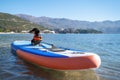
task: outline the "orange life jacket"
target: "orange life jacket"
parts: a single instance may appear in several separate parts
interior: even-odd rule
[[[42,37],[40,36],[34,36],[33,40],[34,39],[36,41],[42,40]]]

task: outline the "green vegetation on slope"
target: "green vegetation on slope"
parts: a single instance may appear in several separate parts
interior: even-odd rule
[[[13,15],[5,13],[0,13],[0,32],[10,32],[11,31],[16,32],[20,32],[26,30],[26,31],[31,29],[35,27],[41,29],[39,30],[44,30],[45,28],[44,27],[30,22],[25,20]]]

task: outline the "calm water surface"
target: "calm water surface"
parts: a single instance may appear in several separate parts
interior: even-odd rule
[[[57,46],[68,48],[70,48],[82,50],[89,52],[93,52],[99,55],[100,55],[102,62],[101,67],[95,70],[87,70],[69,71],[57,71],[49,69],[45,69],[41,67],[41,68],[22,61],[22,60],[12,54],[11,51],[10,46],[11,42],[15,41],[16,40],[31,40],[33,35],[29,34],[0,34],[0,80],[119,80],[120,78],[120,55],[120,34],[42,34],[43,38],[43,41],[46,42],[51,43]]]

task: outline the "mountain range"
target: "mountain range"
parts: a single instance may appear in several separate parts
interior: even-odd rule
[[[44,17],[36,17],[31,15],[21,14],[17,14],[15,15],[21,18],[29,21],[36,24],[41,25],[47,28],[52,29],[57,29],[55,28],[64,29],[70,28],[79,29],[94,29],[100,31],[102,31],[104,33],[120,33],[120,20],[114,21],[107,20],[105,21],[100,21],[102,22],[98,21],[93,22],[87,21],[74,20],[63,18],[53,18],[42,16]]]

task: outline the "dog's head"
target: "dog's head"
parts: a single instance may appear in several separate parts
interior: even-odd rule
[[[29,33],[33,33],[33,31],[36,35],[37,34],[40,32],[38,28],[33,28],[33,29],[29,31]]]

